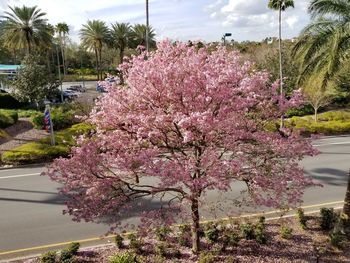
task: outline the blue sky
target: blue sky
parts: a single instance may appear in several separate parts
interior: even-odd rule
[[[278,30],[278,15],[276,11],[268,10],[267,5],[268,0],[149,0],[150,22],[157,34],[157,39],[168,38],[185,41],[189,40],[216,41],[221,39],[222,35],[226,32],[232,33],[232,38],[239,41],[248,40],[261,40],[269,36],[277,36]],[[8,6],[20,6],[24,5],[31,6],[36,5],[45,12],[50,23],[66,22],[70,27],[70,36],[74,41],[78,41],[78,33],[81,26],[89,19],[101,19],[108,23],[116,22],[145,23],[145,0],[25,0],[0,0],[0,16]],[[298,35],[302,29],[309,21],[309,16],[306,11],[309,0],[295,0],[295,8],[288,9],[283,15],[283,38],[290,38]]]

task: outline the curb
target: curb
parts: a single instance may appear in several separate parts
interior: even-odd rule
[[[12,165],[4,166],[0,166],[0,170],[4,170],[19,169],[40,167],[44,167],[50,163],[35,163],[35,164],[19,165]]]

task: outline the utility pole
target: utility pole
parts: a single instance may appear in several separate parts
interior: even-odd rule
[[[146,50],[148,54],[149,51],[149,0],[146,0],[146,40],[145,38],[146,42]]]

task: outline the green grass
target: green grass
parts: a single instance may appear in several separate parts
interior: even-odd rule
[[[1,157],[2,162],[6,164],[25,164],[43,162],[49,161],[55,158],[62,156],[66,156],[70,153],[70,148],[75,145],[75,141],[73,137],[83,134],[87,134],[94,128],[90,125],[85,123],[77,124],[69,128],[55,133],[56,146],[50,146],[50,137],[45,138],[36,142],[27,143],[8,151],[4,152]]]
[[[16,111],[14,110],[12,110],[0,109],[0,128],[5,128],[10,126],[16,123],[18,119],[18,115]]]

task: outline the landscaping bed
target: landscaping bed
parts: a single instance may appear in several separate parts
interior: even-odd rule
[[[207,223],[202,226],[203,230],[201,241],[202,252],[198,255],[193,255],[190,248],[189,231],[188,227],[183,226],[178,229],[159,228],[152,234],[148,234],[145,239],[145,234],[136,235],[132,234],[124,236],[117,235],[116,244],[93,248],[83,249],[71,255],[71,262],[98,262],[121,263],[142,262],[146,263],[171,262],[198,262],[202,263],[221,262],[327,262],[350,262],[350,242],[331,234],[334,220],[333,209],[324,209],[322,217],[315,215],[294,217],[270,220],[265,222],[263,217],[249,221],[233,221],[219,224]],[[18,262],[44,262],[48,263],[63,262],[60,254],[52,251],[43,255],[41,259],[51,257],[51,261],[42,261],[38,258]],[[66,257],[68,247],[62,254]]]

